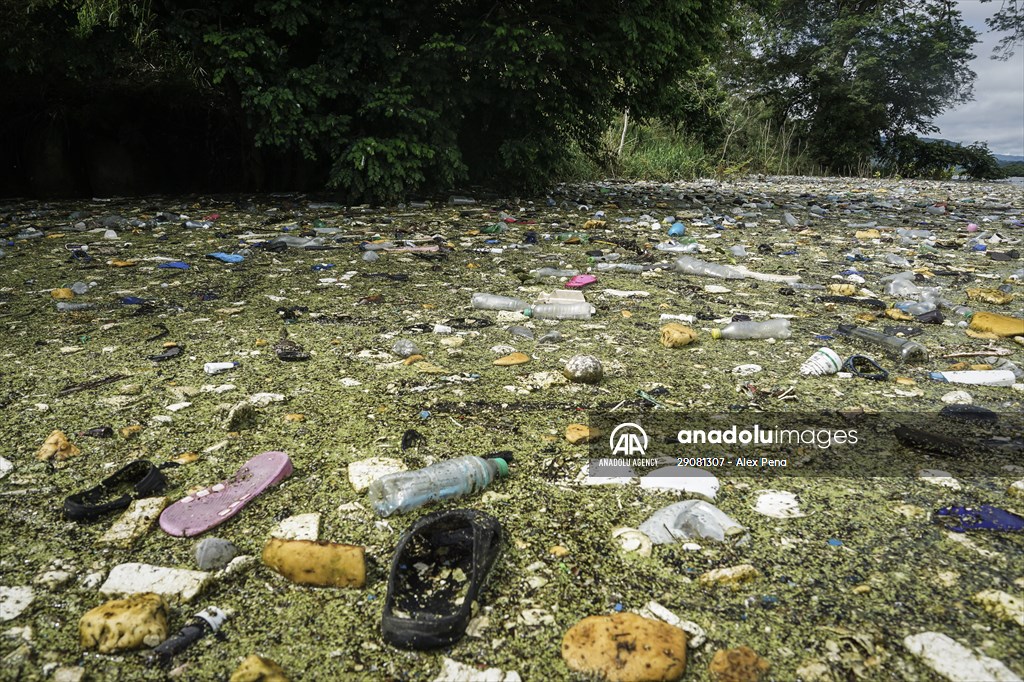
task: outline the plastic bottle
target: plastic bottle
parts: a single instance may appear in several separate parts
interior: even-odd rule
[[[80,303],[58,302],[56,305],[57,310],[63,312],[79,311],[94,308],[96,304],[90,303]]]
[[[552,303],[538,304],[531,307],[527,307],[522,311],[525,315],[538,319],[569,319],[588,320],[592,317],[594,310],[590,304],[585,302],[574,302],[570,303]]]
[[[544,267],[533,272],[535,277],[572,277],[579,274],[579,270],[567,269],[560,269],[548,267]]]
[[[903,302],[895,305],[896,308],[913,316],[917,316],[936,310],[937,307],[935,303],[931,301],[924,301],[920,302]]]
[[[788,319],[779,318],[761,322],[749,321],[743,321],[733,322],[721,329],[712,329],[712,337],[716,339],[720,338],[737,340],[766,339],[772,338],[779,339],[785,339],[791,337],[790,323]]]
[[[472,306],[477,309],[513,311],[521,311],[528,308],[529,304],[524,300],[513,297],[503,296],[485,293],[477,293],[472,296]]]
[[[930,377],[935,380],[951,383],[977,385],[1000,386],[1013,386],[1016,380],[1014,372],[1010,370],[966,370],[962,371],[930,372]]]
[[[707,262],[686,256],[683,256],[676,260],[674,268],[678,272],[689,275],[708,276],[729,279],[743,279],[744,275],[740,273],[731,267]]]
[[[848,331],[850,335],[883,348],[888,354],[904,362],[915,360],[928,360],[928,351],[923,345],[911,340],[860,327],[855,327]]]
[[[910,297],[919,296],[921,292],[921,288],[911,281],[907,279],[899,278],[901,279],[895,279],[887,283],[884,289],[885,295],[904,297]]]
[[[416,471],[395,473],[384,476],[371,483],[368,493],[370,502],[378,515],[387,517],[395,513],[404,513],[432,502],[470,495],[484,489],[494,480],[508,476],[508,464],[504,459],[496,458],[485,459],[477,456],[464,456],[438,463]]]
[[[645,270],[645,266],[640,264],[622,263],[598,263],[596,267],[597,271],[606,271],[619,270],[634,273],[640,273]]]

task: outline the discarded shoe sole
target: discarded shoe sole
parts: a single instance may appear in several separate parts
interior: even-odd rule
[[[63,511],[66,518],[76,521],[91,521],[109,513],[127,508],[133,499],[139,499],[156,494],[165,488],[167,483],[164,475],[149,462],[144,460],[137,460],[122,468],[91,489],[71,495],[64,500]]]
[[[250,501],[268,488],[275,485],[291,474],[293,469],[291,461],[283,451],[268,451],[254,457],[244,464],[232,478],[187,496],[165,509],[160,518],[160,527],[173,536],[186,537],[196,536],[221,524],[235,515]]]
[[[464,509],[436,512],[420,518],[400,539],[391,568],[382,619],[382,633],[386,642],[400,648],[421,650],[445,647],[461,639],[472,615],[472,607],[500,553],[503,529],[496,519],[483,513]]]

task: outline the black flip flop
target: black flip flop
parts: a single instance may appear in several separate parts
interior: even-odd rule
[[[391,567],[381,626],[384,640],[398,648],[424,650],[449,646],[463,637],[472,614],[472,607],[499,555],[502,542],[502,526],[494,517],[473,510],[459,509],[431,513],[419,519],[400,539]]]

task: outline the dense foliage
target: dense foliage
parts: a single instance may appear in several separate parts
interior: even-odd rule
[[[865,169],[878,153],[881,137],[894,138],[937,130],[930,121],[944,110],[970,99],[974,74],[967,67],[977,34],[963,23],[961,15],[953,3],[943,0],[779,0],[770,10],[751,19],[746,56],[731,73],[735,81],[768,106],[779,125],[789,120],[799,124],[798,135],[818,163],[832,172],[850,173]]]
[[[517,186],[538,185],[555,172],[570,141],[592,153],[611,118],[626,107],[638,119],[666,112],[678,93],[678,75],[697,65],[720,44],[729,0],[614,1],[600,0],[583,5],[565,0],[510,3],[397,1],[383,3],[297,0],[153,0],[143,3],[114,0],[35,0],[2,10],[0,26],[4,70],[27,89],[40,78],[53,86],[20,113],[51,116],[61,102],[99,86],[106,92],[137,95],[150,85],[188,80],[187,97],[204,100],[240,134],[240,159],[252,184],[259,184],[268,149],[291,162],[299,161],[353,198],[392,198],[449,186],[455,181],[500,179]],[[40,54],[39,45],[53,46],[53,52]]]
[[[912,136],[901,136],[886,140],[881,149],[879,164],[887,172],[904,176],[923,177],[943,179],[957,174],[975,179],[997,179],[1005,177],[1005,172],[984,144],[976,143],[966,146],[957,145],[938,140],[922,140]]]

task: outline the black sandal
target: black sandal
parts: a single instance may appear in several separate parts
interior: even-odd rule
[[[383,640],[399,648],[423,650],[449,646],[463,637],[472,614],[472,608],[500,552],[502,541],[502,526],[494,517],[472,510],[460,509],[431,513],[419,519],[400,539],[391,568],[381,624]]]
[[[80,522],[85,522],[95,520],[106,514],[127,508],[133,500],[155,495],[167,486],[167,481],[161,472],[147,460],[137,460],[122,468],[107,478],[94,488],[68,496],[63,502],[63,513],[67,519]]]

